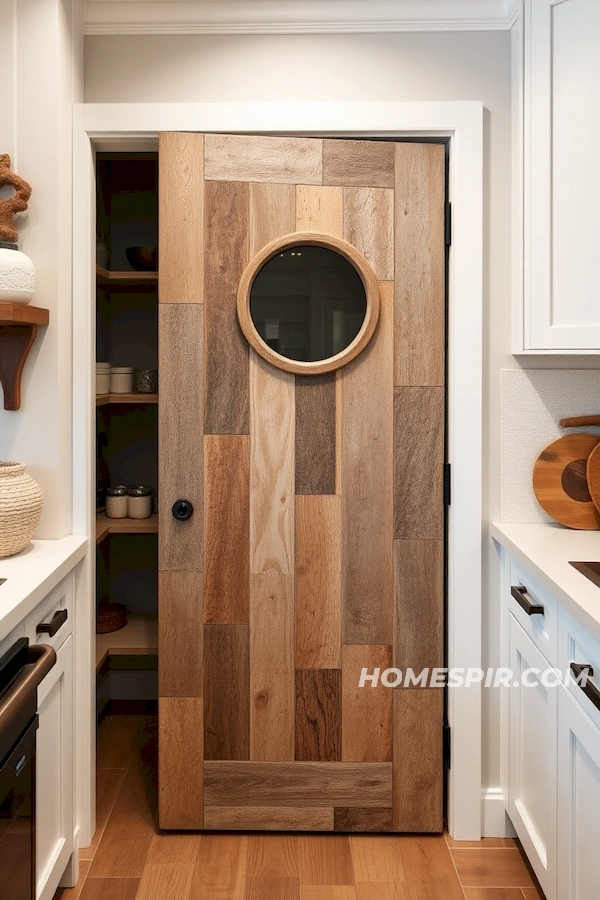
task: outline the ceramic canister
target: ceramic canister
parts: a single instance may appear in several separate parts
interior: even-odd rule
[[[133,367],[112,367],[110,371],[110,393],[131,393],[133,390]]]
[[[34,295],[35,287],[35,270],[33,262],[26,254],[19,250],[16,244],[5,242],[0,242],[0,300],[8,300],[22,304],[28,304]]]

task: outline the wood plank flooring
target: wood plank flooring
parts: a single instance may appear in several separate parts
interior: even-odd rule
[[[544,900],[515,841],[491,838],[480,843],[455,841],[448,836],[408,836],[351,834],[161,833],[156,826],[156,717],[141,704],[116,703],[100,723],[98,737],[98,828],[91,847],[81,851],[80,878],[75,889],[59,889],[53,900],[185,900],[442,900]]]

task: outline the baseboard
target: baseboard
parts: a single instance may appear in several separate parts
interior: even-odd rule
[[[508,816],[505,810],[505,801],[503,793],[501,789],[487,789],[482,791],[482,837],[488,837],[509,838],[516,837],[516,833]]]

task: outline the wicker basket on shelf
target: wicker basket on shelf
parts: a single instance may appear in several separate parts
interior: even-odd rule
[[[103,599],[98,605],[97,610],[97,618],[96,633],[101,634],[114,632],[120,630],[126,625],[127,619],[127,607],[123,604],[111,602]]]

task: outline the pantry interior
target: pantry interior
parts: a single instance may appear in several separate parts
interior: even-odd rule
[[[154,152],[122,153],[97,153],[96,166],[97,251],[96,256],[96,357],[97,361],[96,422],[97,483],[96,488],[96,575],[97,629],[96,642],[97,713],[100,717],[110,700],[155,700],[157,695],[158,396],[151,381],[157,368],[158,344],[158,274],[154,260],[141,263],[132,248],[157,247],[158,219],[158,155]],[[141,496],[114,496],[107,499],[106,491],[121,485],[130,488],[146,487]],[[119,604],[126,608],[126,624],[116,630],[105,630],[122,624],[123,610],[113,604]],[[134,370],[128,373],[114,373],[115,369]]]

